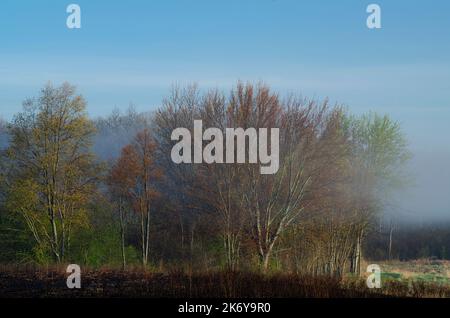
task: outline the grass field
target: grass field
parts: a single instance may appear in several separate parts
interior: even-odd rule
[[[382,270],[382,281],[402,281],[431,283],[446,286],[450,286],[450,261],[430,260],[417,260],[415,261],[402,262],[398,261],[384,262],[379,264]]]

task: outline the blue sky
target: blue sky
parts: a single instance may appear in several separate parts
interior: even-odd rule
[[[0,6],[0,116],[9,119],[20,109],[22,100],[35,95],[48,80],[58,84],[64,81],[72,82],[87,99],[89,113],[94,116],[108,114],[113,107],[126,108],[131,101],[139,111],[156,108],[173,83],[185,84],[196,81],[202,88],[217,87],[227,90],[238,80],[263,81],[282,92],[294,92],[315,98],[329,97],[331,101],[345,104],[355,113],[371,110],[389,114],[402,123],[413,150],[423,154],[441,154],[442,166],[449,160],[450,110],[450,0],[391,1],[329,0],[166,0],[162,1],[116,0],[39,0],[2,0]],[[382,30],[369,30],[366,26],[366,6],[371,3],[380,4],[382,11]],[[81,6],[82,29],[69,31],[66,26],[66,8],[72,2]]]

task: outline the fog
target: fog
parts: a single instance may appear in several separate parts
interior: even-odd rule
[[[439,149],[435,144],[411,149],[412,158],[404,169],[410,181],[404,188],[397,190],[386,205],[385,215],[402,223],[414,223],[423,224],[432,222],[450,221],[450,149]],[[94,148],[95,152],[101,160],[109,160],[118,156],[122,147],[131,141],[138,131],[149,125],[151,113],[138,113],[131,107],[123,113],[115,109],[110,115],[94,118],[98,132],[94,139]],[[0,149],[4,149],[7,145],[8,138],[6,132],[6,121],[0,118]]]
[[[0,116],[0,150],[6,147],[8,142],[7,128],[6,126],[7,124],[5,120],[3,120]]]
[[[393,200],[392,205],[386,209],[387,213],[394,215],[400,220],[404,222],[418,222],[423,223],[450,220],[450,150],[438,149],[432,151],[428,149],[424,150],[417,149],[413,152],[413,157],[408,164],[407,171],[411,179],[411,184],[406,187],[397,194]]]
[[[94,119],[97,131],[96,135],[94,138],[94,150],[97,156],[102,160],[110,160],[119,156],[122,148],[126,145],[130,143],[137,133],[145,128],[150,126],[151,118],[151,113],[137,113],[133,106],[131,106],[124,112],[122,112],[118,109],[113,110],[111,114],[104,117],[99,117]]]
[[[408,180],[404,187],[394,192],[385,207],[385,213],[389,218],[393,217],[397,222],[422,224],[443,221],[450,221],[450,150],[441,149],[435,144],[420,147],[415,144],[410,148],[412,157],[404,169]],[[138,113],[131,108],[121,113],[117,110],[108,116],[97,118],[96,122],[98,129],[98,133],[95,139],[95,151],[101,159],[107,160],[118,156],[122,147],[129,142],[138,131],[150,123],[151,113]]]

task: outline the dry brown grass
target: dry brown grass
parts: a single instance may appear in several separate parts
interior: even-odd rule
[[[82,276],[82,288],[78,290],[71,290],[66,287],[66,281],[67,275],[64,269],[55,267],[49,268],[25,267],[2,267],[0,271],[0,297],[132,297],[167,298],[340,298],[399,297],[450,297],[450,288],[418,283],[411,285],[400,282],[391,282],[384,284],[382,289],[376,290],[371,290],[367,288],[363,280],[340,280],[336,278],[305,276],[290,274],[276,274],[264,275],[260,273],[244,272],[217,272],[188,274],[184,272],[157,273],[138,269],[123,271],[110,269],[96,270],[83,269]]]

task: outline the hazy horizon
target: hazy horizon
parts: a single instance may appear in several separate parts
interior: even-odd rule
[[[138,111],[156,110],[174,82],[183,85],[195,82],[203,89],[216,88],[227,91],[239,80],[256,82],[262,81],[283,94],[294,93],[317,99],[329,98],[331,102],[345,105],[355,114],[371,111],[389,115],[401,124],[408,140],[413,157],[409,165],[411,175],[415,176],[415,184],[401,193],[391,212],[404,218],[417,220],[450,219],[450,148],[448,142],[450,131],[450,31],[450,3],[446,1],[410,1],[406,2],[376,1],[382,8],[382,30],[368,30],[365,24],[367,1],[350,1],[319,3],[282,0],[213,2],[207,1],[186,2],[173,0],[155,3],[144,1],[113,2],[77,0],[82,10],[82,29],[70,30],[65,27],[67,4],[47,0],[38,2],[22,1],[4,1],[0,15],[0,116],[7,120],[21,110],[21,103],[25,98],[38,95],[40,89],[48,80],[57,85],[64,81],[74,84],[86,98],[90,115],[94,117],[109,115],[113,108],[126,109],[132,102]]]

